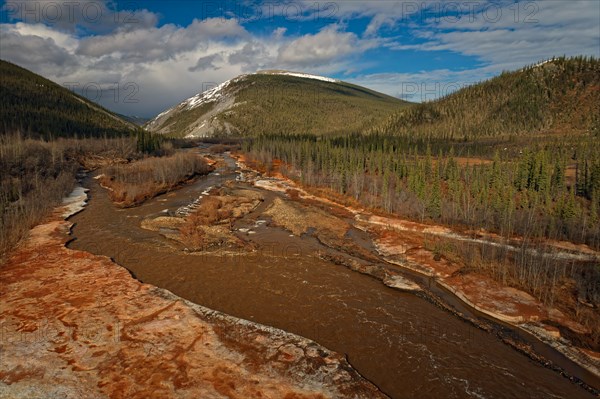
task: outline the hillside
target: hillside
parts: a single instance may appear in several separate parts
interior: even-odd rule
[[[11,63],[0,60],[0,134],[11,133],[17,131],[35,136],[49,137],[98,136],[113,136],[131,133],[137,129],[135,125],[120,118],[111,112],[59,85],[32,72]]]
[[[490,80],[465,88],[436,101],[415,105],[397,112],[382,123],[367,131],[370,133],[432,137],[444,139],[464,140],[482,137],[505,136],[516,136],[544,132],[574,133],[600,130],[600,60],[593,58],[578,57],[568,59],[562,58],[554,59],[513,72],[506,72]]]
[[[219,134],[250,135],[265,133],[331,134],[362,131],[408,103],[387,95],[341,81],[312,75],[279,71],[264,71],[254,74],[242,75],[188,99],[159,115],[147,124],[146,128],[151,131],[178,137],[205,137]]]

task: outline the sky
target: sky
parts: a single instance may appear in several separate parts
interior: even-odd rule
[[[267,69],[280,69],[310,73],[344,80],[414,102],[429,101],[508,70],[514,70],[557,56],[591,55],[600,58],[600,0],[486,1],[265,1],[197,1],[189,0],[161,1],[61,0],[55,1],[3,0],[0,4],[0,58],[29,69],[97,102],[115,112],[143,117],[152,117],[187,98],[241,74]]]

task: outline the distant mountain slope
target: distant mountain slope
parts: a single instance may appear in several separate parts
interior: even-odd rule
[[[115,113],[116,117],[117,116],[125,121],[132,123],[138,126],[142,126],[151,120],[151,118],[135,116],[136,115],[126,115],[118,113]]]
[[[361,87],[333,79],[308,74],[279,71],[265,71],[254,74],[242,75],[188,99],[174,107],[160,114],[145,126],[149,131],[181,137],[203,137],[219,134],[252,135],[263,133],[296,133],[329,134],[361,131],[388,116],[407,103],[396,98]]]
[[[373,133],[443,138],[450,139],[469,139],[488,136],[519,135],[542,131],[579,132],[600,129],[600,61],[594,58],[578,57],[569,59],[561,58],[551,60],[513,72],[507,72],[490,80],[465,88],[437,101],[417,105],[401,110],[367,132]]]
[[[95,136],[128,134],[138,129],[133,123],[125,121],[109,111],[61,86],[32,72],[11,63],[0,60],[0,134],[18,131],[36,136],[49,137]]]

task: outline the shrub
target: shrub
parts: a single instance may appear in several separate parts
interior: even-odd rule
[[[212,167],[208,165],[204,159],[193,153],[180,153],[167,157],[151,157],[129,164],[113,165],[103,169],[104,175],[101,179],[101,185],[110,188],[109,194],[112,200],[122,206],[126,207],[138,205],[150,198],[170,190],[197,175],[206,174],[211,171]]]

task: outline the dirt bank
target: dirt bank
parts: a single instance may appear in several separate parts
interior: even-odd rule
[[[135,280],[126,270],[105,257],[66,248],[71,224],[62,217],[69,212],[69,205],[56,210],[48,221],[32,229],[29,237],[0,269],[2,315],[0,319],[1,327],[0,398],[38,397],[63,398],[289,398],[384,398],[377,388],[362,378],[342,357],[307,339],[276,329],[232,317],[186,301],[165,290]]]

